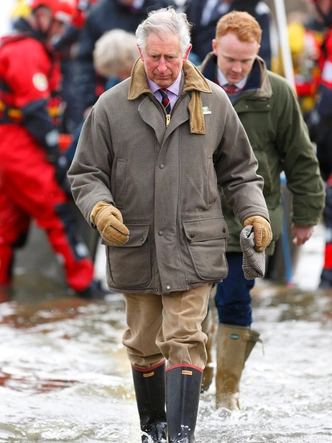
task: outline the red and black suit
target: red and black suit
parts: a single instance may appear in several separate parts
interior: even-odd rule
[[[93,262],[87,257],[88,251],[82,241],[77,238],[75,221],[64,190],[66,181],[66,171],[65,158],[61,155],[58,145],[59,133],[49,112],[55,103],[53,97],[61,78],[58,64],[51,50],[43,40],[43,36],[31,29],[27,22],[21,18],[20,29],[24,31],[0,39],[0,285],[10,283],[14,248],[23,244],[29,227],[30,220],[34,219],[37,225],[44,229],[55,252],[63,262],[68,285],[76,291],[81,291],[89,286],[93,277]]]

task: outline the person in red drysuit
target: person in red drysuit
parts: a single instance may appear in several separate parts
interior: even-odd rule
[[[4,287],[11,284],[12,276],[12,267],[15,248],[23,245],[28,232],[30,220],[34,219],[37,225],[45,230],[51,245],[63,264],[68,285],[80,296],[90,298],[101,298],[107,293],[100,287],[100,283],[93,280],[94,266],[88,255],[88,249],[84,243],[77,235],[76,221],[68,201],[69,185],[67,179],[67,161],[59,147],[59,133],[52,117],[55,103],[59,104],[55,96],[61,77],[58,61],[50,43],[51,39],[63,32],[65,23],[69,23],[75,9],[75,0],[30,0],[31,13],[25,18],[21,18],[20,31],[4,37],[0,41],[0,286]]]

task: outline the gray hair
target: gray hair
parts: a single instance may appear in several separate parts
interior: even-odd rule
[[[145,49],[147,37],[151,33],[156,33],[162,40],[166,36],[172,34],[178,35],[180,39],[180,49],[184,55],[190,44],[190,26],[185,13],[176,13],[173,7],[170,7],[152,11],[148,15],[148,16],[138,27],[136,31],[137,45],[143,50]]]
[[[100,74],[105,77],[118,77],[131,71],[133,65],[139,55],[135,35],[120,29],[114,29],[104,33],[97,41],[93,53],[94,69]]]

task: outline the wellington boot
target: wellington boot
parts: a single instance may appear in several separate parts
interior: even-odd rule
[[[211,385],[214,373],[214,366],[212,356],[212,347],[214,340],[215,332],[215,328],[212,317],[211,311],[210,309],[207,315],[202,324],[202,331],[208,336],[208,340],[206,345],[207,357],[207,362],[203,372],[201,388],[201,393],[206,392]]]
[[[167,369],[166,374],[166,401],[167,417],[168,439],[168,443],[196,443],[194,432],[196,424],[199,402],[202,373],[192,365],[177,365]]]
[[[240,408],[239,402],[240,380],[245,363],[257,341],[260,341],[258,332],[252,330],[247,327],[219,324],[217,338],[217,362],[216,385],[216,407],[219,408],[223,407],[232,410],[236,410]]]
[[[165,362],[149,369],[141,369],[132,366],[132,371],[138,410],[140,418],[141,434],[142,443],[151,443],[149,442],[163,443],[167,443],[167,428],[165,406]]]

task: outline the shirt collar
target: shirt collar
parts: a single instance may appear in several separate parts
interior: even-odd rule
[[[225,85],[230,83],[226,80],[226,79],[222,72],[218,69],[218,81],[220,85],[221,86],[223,87]],[[239,82],[235,84],[236,87],[240,89],[242,89],[245,85],[247,81],[248,76],[247,76]]]
[[[181,71],[178,76],[174,83],[170,85],[167,89],[169,91],[174,94],[174,95],[179,96],[180,92],[180,88],[182,75],[182,71]],[[147,81],[152,92],[155,94],[160,88],[157,84],[148,78],[147,77]]]

